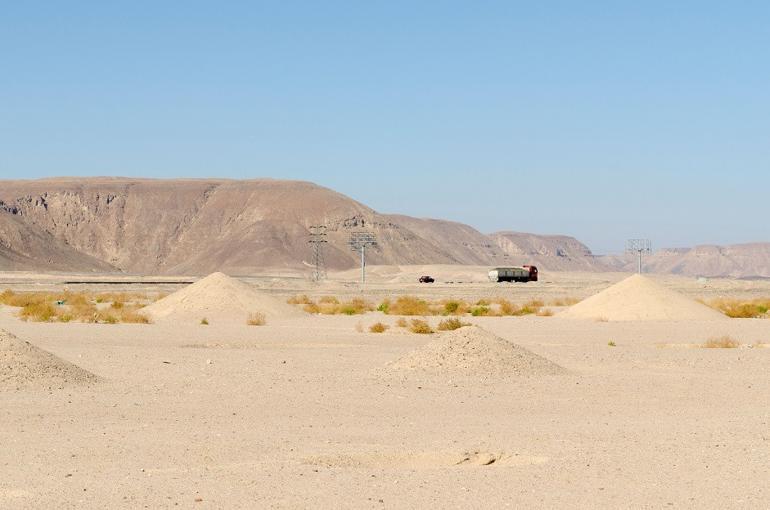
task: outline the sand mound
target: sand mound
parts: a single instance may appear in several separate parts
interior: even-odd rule
[[[78,367],[28,343],[19,339],[6,331],[0,329],[0,391],[5,390],[33,388],[41,388],[52,389],[98,381],[96,376]]]
[[[641,275],[636,274],[571,307],[557,316],[565,318],[603,320],[614,321],[652,321],[721,320],[726,318],[723,314],[674,291],[668,289]]]
[[[155,321],[167,320],[198,321],[205,317],[210,323],[221,322],[236,322],[244,325],[250,314],[257,312],[264,314],[268,320],[306,316],[304,312],[274,297],[261,293],[245,283],[218,272],[210,275],[166,297],[143,309],[142,313]]]
[[[401,373],[418,372],[455,376],[488,377],[542,375],[554,375],[566,372],[563,368],[544,358],[526,349],[498,337],[476,326],[472,326],[437,335],[436,339],[426,345],[387,365],[386,371],[392,373]]]

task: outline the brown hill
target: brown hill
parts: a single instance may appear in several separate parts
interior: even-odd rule
[[[574,238],[560,235],[540,235],[528,233],[510,232],[499,232],[489,235],[495,244],[503,251],[509,264],[514,265],[533,264],[554,271],[606,271],[612,269],[594,255],[588,247]]]
[[[697,246],[692,248],[661,249],[644,260],[645,271],[655,273],[669,273],[690,276],[746,278],[770,278],[770,243],[749,243],[724,246],[710,245]],[[636,260],[632,257],[614,256],[601,258],[604,262],[624,271],[632,271],[636,269]]]
[[[5,251],[0,252],[0,269],[116,270],[149,274],[207,274],[218,271],[241,275],[265,268],[303,268],[310,261],[308,230],[311,225],[324,224],[328,226],[327,264],[330,269],[347,269],[355,266],[359,259],[346,244],[352,231],[363,230],[375,232],[379,245],[368,253],[370,264],[499,264],[508,262],[505,250],[496,247],[492,239],[466,225],[438,220],[424,220],[400,216],[379,214],[366,206],[336,192],[310,183],[264,179],[244,181],[220,180],[158,180],[115,178],[61,178],[30,181],[0,181],[0,212],[19,231],[33,232],[46,240],[27,244],[12,235]],[[552,246],[537,262],[548,269],[551,261],[547,253],[557,253],[552,259],[562,268],[568,267],[557,246]],[[579,262],[570,269],[589,268],[591,263]],[[544,240],[543,245],[550,246],[551,240]],[[26,253],[26,259],[16,255]]]
[[[388,215],[393,222],[403,226],[430,243],[439,251],[444,252],[448,261],[466,265],[505,264],[508,256],[493,241],[490,237],[467,225],[460,223],[437,219],[423,219],[400,215]]]
[[[24,218],[7,211],[0,209],[0,269],[11,270],[19,270],[42,269],[50,271],[103,272],[115,271],[116,268],[105,262],[80,252],[36,225],[27,222]]]

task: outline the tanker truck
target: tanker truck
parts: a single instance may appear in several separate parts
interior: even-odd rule
[[[528,265],[523,266],[507,267],[500,267],[490,270],[488,274],[491,281],[496,282],[521,282],[538,281],[538,270],[536,266]]]

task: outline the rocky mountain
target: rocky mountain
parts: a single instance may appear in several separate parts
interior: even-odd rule
[[[440,220],[429,220],[382,214],[339,193],[310,183],[264,179],[244,181],[222,180],[160,180],[113,178],[61,178],[30,181],[0,181],[0,269],[29,269],[86,271],[120,271],[144,274],[204,274],[219,270],[241,275],[265,268],[303,268],[311,261],[307,230],[313,225],[327,225],[326,265],[331,269],[347,269],[358,264],[358,256],[347,244],[351,231],[374,231],[379,244],[368,252],[370,264],[502,264],[525,258],[534,246],[541,265],[548,267],[552,258],[560,268],[590,269],[592,263],[563,255],[589,250],[573,239],[564,237],[542,238],[527,234],[528,245],[517,246],[515,242],[498,243],[498,236],[489,237],[466,225]]]
[[[489,236],[504,253],[509,264],[514,265],[532,264],[555,271],[608,271],[613,269],[594,255],[588,247],[574,238],[560,235],[543,235],[514,232],[497,232]]]
[[[407,264],[538,265],[541,269],[590,271],[633,270],[633,260],[621,257],[598,257],[575,238],[502,231],[488,235],[462,223],[381,213],[332,190],[305,182],[264,179],[241,181],[218,179],[203,180],[189,179],[165,180],[114,178],[61,178],[29,181],[0,181],[0,270],[30,270],[96,272],[116,271],[140,274],[206,274],[218,271],[244,275],[269,268],[308,269],[312,258],[307,234],[312,225],[327,225],[326,264],[329,269],[348,269],[358,265],[358,256],[347,244],[352,231],[372,231],[379,244],[368,251],[369,264]],[[652,271],[711,276],[770,276],[770,243],[727,247],[703,246],[688,250],[664,250],[649,258],[647,266]]]
[[[27,222],[21,217],[0,209],[0,268],[7,270],[25,270],[43,268],[53,271],[92,271],[109,272],[117,269],[105,262],[78,251],[53,236],[45,230]]]

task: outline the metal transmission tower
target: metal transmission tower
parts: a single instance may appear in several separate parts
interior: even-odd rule
[[[326,238],[327,234],[327,227],[323,225],[317,225],[315,226],[310,226],[310,237],[309,242],[312,246],[313,252],[313,261],[314,267],[313,280],[317,282],[326,278],[326,271],[323,250],[323,246],[328,242]]]
[[[638,273],[641,274],[642,272],[642,259],[644,254],[650,254],[652,250],[651,243],[650,239],[629,239],[626,243],[626,253],[638,254]]]
[[[364,285],[366,280],[365,271],[366,264],[365,257],[367,247],[372,247],[377,245],[375,234],[371,232],[351,232],[349,244],[354,251],[360,251],[361,257],[361,283]]]

